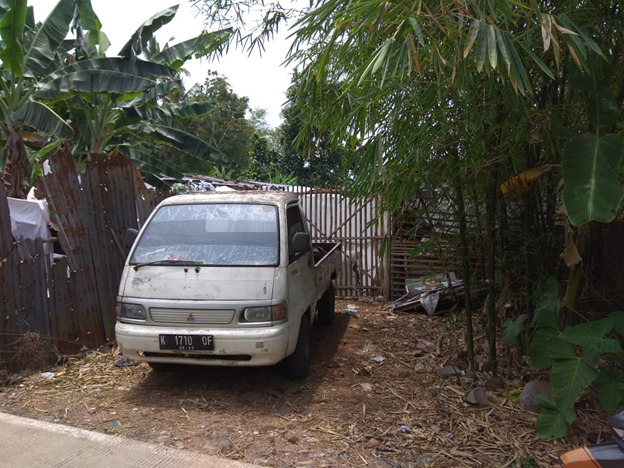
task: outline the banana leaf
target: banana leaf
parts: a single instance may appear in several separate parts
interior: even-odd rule
[[[136,109],[143,119],[159,122],[167,122],[170,127],[177,118],[192,118],[204,116],[212,112],[215,107],[215,103],[211,102],[191,102],[189,103],[179,103],[165,104],[161,106],[144,109]]]
[[[130,129],[137,133],[150,134],[156,138],[156,142],[176,148],[177,150],[190,156],[210,161],[214,163],[223,164],[230,162],[230,158],[219,150],[210,145],[204,141],[182,130],[162,125],[150,123],[142,123],[129,126]]]
[[[26,0],[15,0],[8,2],[10,7],[4,13],[0,21],[0,36],[4,44],[4,48],[0,53],[0,60],[2,60],[4,70],[13,72],[16,76],[21,77],[23,73],[25,58],[21,43],[22,38],[26,24],[27,10],[27,4]]]
[[[40,85],[44,85],[61,77],[75,72],[84,71],[97,70],[113,72],[118,72],[131,75],[136,75],[140,77],[163,78],[176,78],[176,71],[166,66],[149,61],[139,60],[131,60],[115,57],[109,58],[102,58],[79,61],[61,68],[48,75],[40,81]]]
[[[564,147],[562,162],[562,172],[565,185],[562,196],[572,225],[579,226],[590,221],[596,221],[606,223],[611,222],[614,218],[617,210],[624,197],[624,188],[621,182],[621,171],[620,167],[624,143],[618,136],[611,134],[600,136],[588,133],[576,137]]]
[[[29,126],[38,131],[64,139],[70,139],[73,135],[73,131],[72,127],[50,108],[43,103],[35,101],[27,101],[24,105],[17,110],[14,116],[15,120]]]
[[[36,31],[35,36],[29,46],[26,55],[25,71],[35,76],[42,76],[54,61],[56,49],[63,43],[69,31],[70,25],[74,16],[74,0],[60,0],[40,27]]]
[[[183,86],[181,81],[177,80],[169,80],[165,81],[160,81],[152,88],[148,91],[140,94],[136,96],[132,99],[126,102],[120,103],[119,106],[123,108],[134,107],[138,108],[148,103],[153,103],[172,92],[174,90]]]
[[[141,92],[149,89],[155,85],[155,81],[151,79],[125,73],[107,70],[83,70],[60,76],[56,79],[41,85],[36,92],[36,97],[42,99],[66,99],[81,93],[97,93],[120,94],[126,93]]]
[[[188,60],[192,57],[199,58],[207,56],[216,51],[221,51],[228,42],[232,34],[232,29],[228,28],[214,32],[203,32],[199,36],[166,48],[161,52],[152,58],[154,62],[163,64],[175,69],[179,69]]]
[[[135,32],[127,43],[123,47],[118,54],[120,57],[128,59],[133,59],[141,54],[156,31],[164,25],[169,23],[174,17],[179,6],[175,5],[160,12],[153,16],[141,25]]]

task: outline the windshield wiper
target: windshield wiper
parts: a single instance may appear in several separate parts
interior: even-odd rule
[[[140,268],[146,266],[156,265],[165,266],[189,266],[204,265],[204,262],[199,261],[185,260],[176,260],[172,259],[170,260],[159,260],[148,262],[138,263],[133,265],[134,270],[136,271]]]

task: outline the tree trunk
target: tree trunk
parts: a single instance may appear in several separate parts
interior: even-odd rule
[[[6,144],[3,152],[3,156],[5,163],[4,175],[4,180],[7,196],[17,198],[26,198],[30,185],[30,179],[32,168],[28,157],[28,153],[19,132],[10,128],[7,138]]]
[[[475,369],[474,352],[474,332],[472,326],[472,315],[473,311],[472,296],[472,269],[470,265],[470,259],[468,256],[468,236],[466,226],[466,207],[464,201],[464,193],[462,188],[461,177],[458,169],[455,174],[455,193],[457,208],[457,218],[459,222],[459,239],[461,251],[464,286],[464,293],[466,312],[466,351],[468,354],[468,365],[471,370]]]
[[[454,172],[455,192],[457,211],[457,217],[459,225],[460,245],[462,262],[466,317],[466,331],[467,353],[469,368],[473,371],[475,367],[474,344],[474,336],[472,319],[473,315],[473,307],[471,287],[472,273],[470,262],[467,235],[467,229],[465,205],[461,178],[458,165],[460,160],[454,152],[454,158],[456,166]]]
[[[486,206],[487,264],[488,296],[486,306],[487,310],[488,320],[487,334],[489,347],[489,362],[492,375],[497,376],[497,352],[496,345],[497,341],[496,332],[496,320],[497,316],[496,311],[496,264],[495,260],[496,252],[496,202],[497,192],[496,173],[494,170],[486,187]]]

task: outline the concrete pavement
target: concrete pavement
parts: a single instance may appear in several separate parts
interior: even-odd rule
[[[193,468],[197,467],[216,468],[251,468],[255,465],[234,461],[174,448],[170,448],[129,439],[120,436],[108,435],[63,425],[24,418],[0,412],[0,467],[15,468],[27,467],[98,468],[108,468],[143,467],[147,468],[166,467],[176,467]]]

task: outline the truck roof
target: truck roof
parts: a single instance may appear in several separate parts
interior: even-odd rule
[[[285,205],[293,201],[297,201],[298,197],[295,193],[280,191],[265,191],[255,190],[253,191],[213,192],[201,192],[172,196],[167,198],[161,202],[161,206],[168,205],[212,203],[272,203]]]

